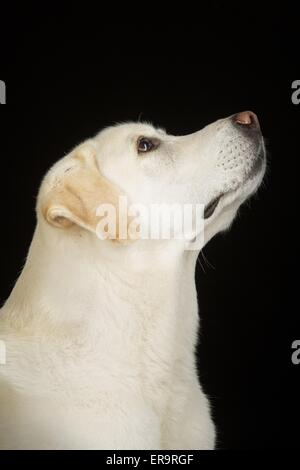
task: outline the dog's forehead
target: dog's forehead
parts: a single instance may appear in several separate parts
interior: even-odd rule
[[[166,135],[166,131],[164,129],[155,127],[151,123],[129,122],[125,122],[127,123],[122,123],[111,126],[104,129],[96,136],[97,140],[104,142],[108,140],[112,141],[120,139],[134,138],[140,136],[155,136],[162,137]]]

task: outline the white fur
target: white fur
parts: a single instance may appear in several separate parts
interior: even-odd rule
[[[215,445],[215,430],[208,401],[198,381],[194,355],[198,329],[197,301],[194,274],[198,251],[184,251],[181,243],[175,240],[139,241],[125,245],[101,240],[85,229],[59,229],[49,224],[42,215],[39,204],[43,195],[72,163],[72,152],[51,168],[42,185],[37,204],[37,225],[24,269],[0,314],[0,337],[7,346],[7,365],[0,365],[0,449],[212,449]],[[229,118],[217,122],[190,136],[174,137],[147,124],[129,123],[106,129],[80,147],[88,160],[90,149],[95,152],[99,168],[105,177],[124,191],[133,202],[178,202],[207,203],[221,191],[229,191],[221,200],[213,216],[205,222],[205,242],[230,225],[239,206],[260,184],[265,166],[252,178],[246,179],[259,149],[234,127]],[[159,137],[163,143],[155,152],[141,156],[136,155],[136,140],[140,135]]]

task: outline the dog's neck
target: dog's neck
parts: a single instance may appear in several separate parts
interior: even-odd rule
[[[116,245],[117,242],[103,241],[89,233],[79,232],[75,235],[71,230],[67,235],[59,229],[53,229],[50,235],[42,224],[38,224],[23,271],[4,309],[15,326],[44,329],[46,323],[61,330],[73,328],[82,332],[95,333],[112,324],[127,328],[130,323],[142,324],[144,328],[147,323],[170,321],[174,323],[176,318],[181,315],[197,317],[197,304],[194,277],[196,258],[196,252],[185,252],[168,242],[164,248],[158,245],[150,250],[148,246],[140,247]]]

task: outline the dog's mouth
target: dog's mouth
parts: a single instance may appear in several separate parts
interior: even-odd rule
[[[215,197],[205,206],[204,211],[204,218],[205,220],[211,217],[214,213],[217,208],[222,197],[228,194],[228,193],[235,192],[249,181],[254,179],[262,172],[263,168],[263,163],[265,160],[265,149],[263,145],[262,145],[254,162],[252,167],[248,173],[245,177],[243,182],[236,188],[231,188],[233,189],[222,193]]]
[[[204,213],[204,219],[207,219],[212,216],[216,209],[220,200],[223,195],[223,193],[217,197],[213,199],[210,203],[205,206]]]

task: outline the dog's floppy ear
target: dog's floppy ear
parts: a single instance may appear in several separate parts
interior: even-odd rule
[[[47,189],[43,191],[41,206],[42,213],[47,222],[56,227],[61,228],[69,228],[75,224],[92,232],[96,232],[98,222],[97,209],[101,204],[108,204],[115,207],[117,212],[120,190],[102,175],[97,165],[96,156],[96,152],[92,145],[88,144],[84,144],[73,151],[58,175],[56,174],[54,179],[50,182],[46,183]]]

